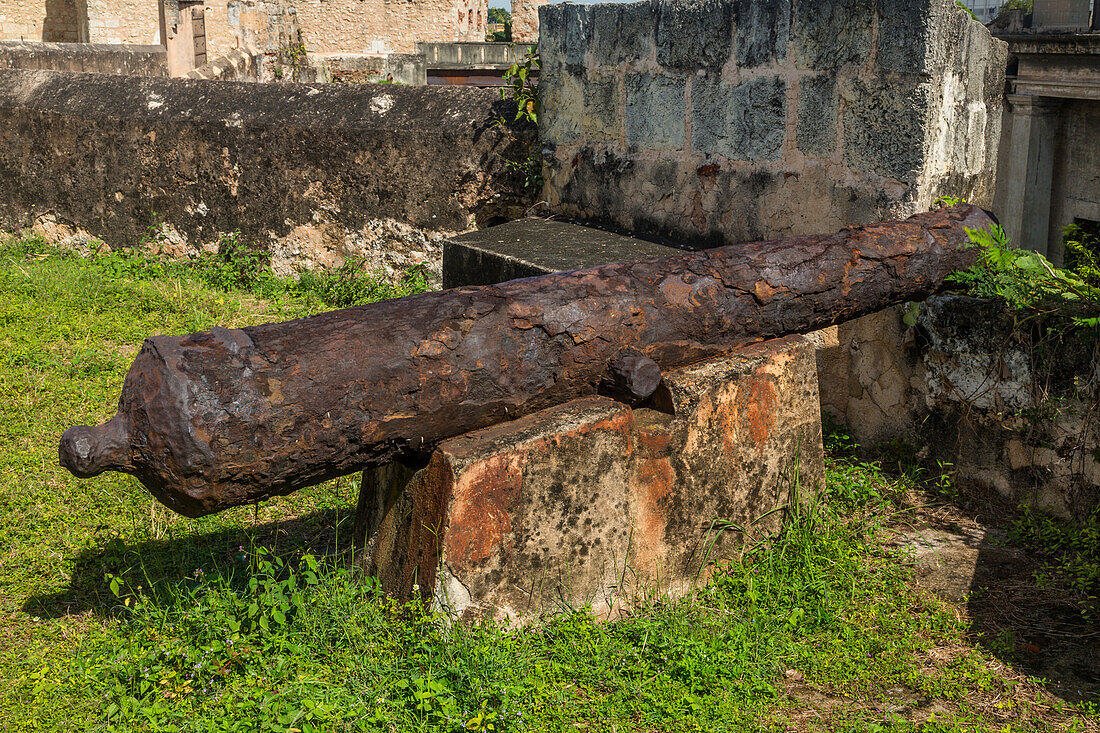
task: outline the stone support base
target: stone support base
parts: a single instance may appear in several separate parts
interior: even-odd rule
[[[420,471],[394,464],[364,474],[357,515],[358,563],[396,597],[408,598],[417,593],[461,620],[488,618],[525,622],[542,614],[589,605],[599,617],[612,617],[641,595],[684,595],[706,577],[713,562],[736,556],[745,539],[740,527],[757,537],[778,528],[788,503],[815,493],[823,479],[823,457],[814,351],[805,338],[789,337],[739,349],[728,356],[664,374],[662,386],[647,407],[635,409],[603,397],[585,398],[444,442]]]

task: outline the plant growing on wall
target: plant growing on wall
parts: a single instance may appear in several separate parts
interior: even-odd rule
[[[987,229],[968,231],[972,245],[982,248],[979,260],[971,269],[953,274],[950,281],[964,287],[971,295],[1003,301],[1013,308],[1031,310],[1048,316],[1069,318],[1076,326],[1100,328],[1100,289],[1091,285],[1074,272],[1056,268],[1040,253],[1015,248],[1009,242],[1004,230],[997,224]]]
[[[501,88],[501,99],[511,99],[516,106],[516,114],[511,123],[526,126],[537,127],[540,109],[540,103],[536,84],[541,62],[536,45],[528,49],[523,58],[512,64],[502,77],[509,85]],[[524,189],[530,191],[538,190],[542,184],[542,157],[537,145],[537,139],[532,135],[524,143],[525,153],[522,158],[505,160],[506,167],[522,177]],[[504,127],[509,127],[509,122],[502,116],[497,123]]]
[[[517,113],[514,121],[525,120],[536,126],[538,122],[539,100],[536,86],[537,76],[541,67],[541,63],[537,47],[533,46],[528,49],[523,58],[511,65],[509,69],[505,71],[503,78],[510,86],[501,88],[502,99],[507,99],[510,95],[512,100],[516,103]]]

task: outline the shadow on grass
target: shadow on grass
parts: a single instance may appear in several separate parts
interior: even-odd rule
[[[167,600],[172,586],[201,575],[207,578],[241,576],[248,565],[248,550],[263,547],[284,558],[294,558],[307,553],[323,556],[346,552],[351,549],[354,509],[323,509],[296,518],[200,534],[193,534],[128,544],[123,539],[105,537],[71,560],[70,586],[60,592],[31,596],[22,606],[23,612],[41,617],[55,618],[91,612],[98,615],[111,615],[118,609],[119,600],[110,592],[106,574],[123,577],[130,587],[143,586],[156,600]]]

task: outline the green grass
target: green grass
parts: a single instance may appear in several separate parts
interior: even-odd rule
[[[350,479],[195,521],[172,515],[151,500],[134,480],[114,473],[79,482],[56,465],[57,437],[69,425],[97,423],[112,414],[123,376],[144,336],[262,322],[418,288],[414,276],[395,286],[357,272],[280,282],[244,256],[167,267],[122,254],[90,260],[58,253],[31,239],[0,247],[0,431],[0,717],[7,730],[353,731],[358,730],[636,731],[845,730],[1040,730],[1055,722],[1085,730],[1091,723],[1080,710],[1052,710],[1035,686],[968,641],[966,626],[954,609],[911,590],[909,564],[883,544],[880,534],[904,485],[872,465],[836,457],[829,462],[827,491],[810,508],[789,517],[782,532],[723,568],[691,600],[639,603],[632,617],[600,624],[582,609],[518,630],[496,625],[452,626],[421,605],[396,603],[347,569],[343,556],[357,484]],[[891,706],[898,686],[940,707]]]

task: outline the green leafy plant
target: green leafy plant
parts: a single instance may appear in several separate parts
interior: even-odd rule
[[[515,121],[525,120],[533,125],[537,125],[540,108],[539,98],[535,82],[538,72],[541,68],[541,62],[537,47],[531,46],[520,60],[512,64],[504,73],[503,78],[510,85],[501,88],[501,99],[508,99],[510,95],[516,106],[516,112]]]
[[[506,129],[512,124],[537,126],[540,109],[539,97],[535,82],[541,65],[537,47],[530,47],[522,59],[511,66],[504,74],[504,79],[509,82],[508,86],[500,88],[502,100],[511,98],[516,108],[516,114],[511,123],[503,117],[499,118],[496,124]],[[521,144],[523,155],[503,160],[506,168],[516,174],[518,180],[522,181],[522,189],[527,192],[537,191],[542,185],[542,156],[536,140],[533,136],[522,137],[512,134],[513,141]]]
[[[1048,584],[1057,577],[1080,596],[1081,610],[1087,614],[1093,614],[1099,609],[1100,595],[1100,506],[1088,515],[1075,521],[1063,521],[1037,510],[1032,505],[1024,504],[1019,507],[1019,513],[1008,532],[1010,540],[1040,554],[1046,560],[1046,572],[1039,575],[1040,582]]]
[[[1100,287],[1100,226],[1096,225],[1089,226],[1078,223],[1066,226],[1063,230],[1063,245],[1065,249],[1065,263],[1066,269],[1093,287]]]
[[[967,203],[967,201],[963,198],[951,195],[944,195],[939,197],[934,201],[934,205],[938,208],[951,207]]]
[[[1002,227],[994,224],[983,230],[968,230],[971,246],[980,247],[979,261],[968,270],[954,273],[948,280],[965,288],[971,295],[1003,301],[1013,308],[1033,310],[1054,317],[1065,317],[1080,327],[1100,327],[1100,289],[1093,287],[1072,273],[1056,268],[1041,254],[1012,247]]]

